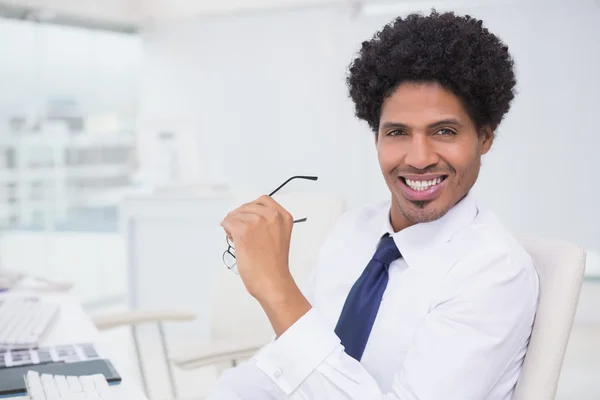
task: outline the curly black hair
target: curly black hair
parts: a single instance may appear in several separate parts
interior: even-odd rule
[[[370,40],[363,42],[357,57],[350,65],[347,80],[349,94],[355,105],[356,117],[366,121],[375,132],[379,130],[380,111],[384,100],[403,82],[436,82],[459,97],[478,130],[485,125],[495,130],[509,109],[515,94],[516,79],[514,71],[514,62],[505,44],[483,26],[483,22],[468,15],[459,17],[452,12],[440,13],[432,9],[431,14],[426,16],[415,13],[403,18],[399,17],[387,25]]]

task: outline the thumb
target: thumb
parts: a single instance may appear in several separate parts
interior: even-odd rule
[[[224,230],[228,239],[231,243],[233,243],[233,239],[231,234],[229,230],[226,225],[228,224],[224,221],[220,223],[221,226]]]

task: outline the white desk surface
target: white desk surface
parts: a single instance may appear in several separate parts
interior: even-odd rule
[[[45,299],[59,302],[61,307],[58,319],[51,329],[41,346],[50,346],[77,343],[95,343],[99,354],[105,358],[111,359],[109,352],[99,344],[99,332],[93,324],[90,318],[84,311],[80,304],[68,295],[53,295],[45,294],[41,296]],[[127,376],[123,372],[121,368],[113,362],[117,371],[122,378],[122,383],[112,387],[118,396],[119,400],[148,400],[141,389]],[[0,293],[0,299],[15,296],[21,296],[26,293],[17,291],[10,293]],[[27,396],[14,397],[14,399],[28,399]]]

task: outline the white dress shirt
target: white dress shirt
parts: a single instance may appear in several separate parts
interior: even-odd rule
[[[389,219],[390,201],[349,212],[343,216],[321,249],[316,267],[303,291],[313,308],[277,339],[263,348],[249,361],[223,374],[209,400],[269,399],[368,400],[510,400],[516,384],[527,348],[537,305],[538,279],[531,258],[491,212],[478,206],[472,195],[468,195],[444,216],[436,221],[418,224],[394,234]],[[391,234],[403,257],[390,265],[389,281],[365,350],[360,363],[347,355],[334,330],[349,291],[375,252],[379,240],[387,231]]]

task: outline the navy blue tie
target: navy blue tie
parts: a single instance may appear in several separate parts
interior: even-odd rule
[[[336,327],[335,332],[340,339],[346,353],[360,362],[364,351],[384,293],[389,279],[388,270],[391,263],[402,255],[396,246],[392,237],[386,234],[381,240],[374,255],[359,278],[355,283],[349,293],[346,300]]]

